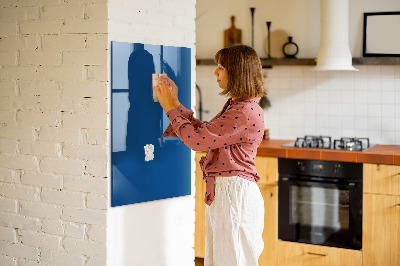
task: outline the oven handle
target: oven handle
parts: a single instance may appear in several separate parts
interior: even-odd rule
[[[349,189],[353,189],[357,186],[355,182],[340,182],[324,181],[306,180],[302,179],[285,177],[281,177],[280,180],[285,182],[289,182],[292,184],[297,185],[301,185],[314,186],[316,185],[320,187],[333,187]]]

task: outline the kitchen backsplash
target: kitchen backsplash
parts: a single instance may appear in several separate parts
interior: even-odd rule
[[[347,71],[317,72],[312,70],[313,66],[275,66],[271,69],[264,69],[266,89],[272,106],[264,111],[266,128],[270,128],[270,137],[276,139],[292,139],[305,135],[326,135],[334,138],[347,137],[369,137],[371,142],[375,144],[400,144],[400,66],[376,66],[356,65],[358,72]],[[203,121],[208,121],[220,111],[227,98],[219,95],[220,89],[213,74],[215,66],[197,66],[196,71],[196,83],[201,89],[202,95]]]

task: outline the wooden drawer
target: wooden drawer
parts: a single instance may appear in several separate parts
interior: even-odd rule
[[[373,164],[363,164],[363,193],[371,193],[391,195],[400,195],[400,166],[395,165]]]
[[[355,250],[337,248],[306,244],[283,241],[278,241],[277,264],[279,266],[340,266],[362,266],[362,252]]]

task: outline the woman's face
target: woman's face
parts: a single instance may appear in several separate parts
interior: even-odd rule
[[[228,75],[227,71],[222,65],[218,64],[218,65],[215,71],[214,70],[214,74],[217,78],[217,81],[221,89],[226,89],[228,84]]]

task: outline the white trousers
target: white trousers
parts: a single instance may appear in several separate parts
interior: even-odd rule
[[[206,205],[205,216],[206,234],[205,255],[204,266],[258,266],[258,259],[264,248],[264,243],[262,238],[262,234],[264,226],[264,202],[259,188],[256,183],[237,176],[231,177],[215,177],[215,196],[214,200],[210,206]]]

